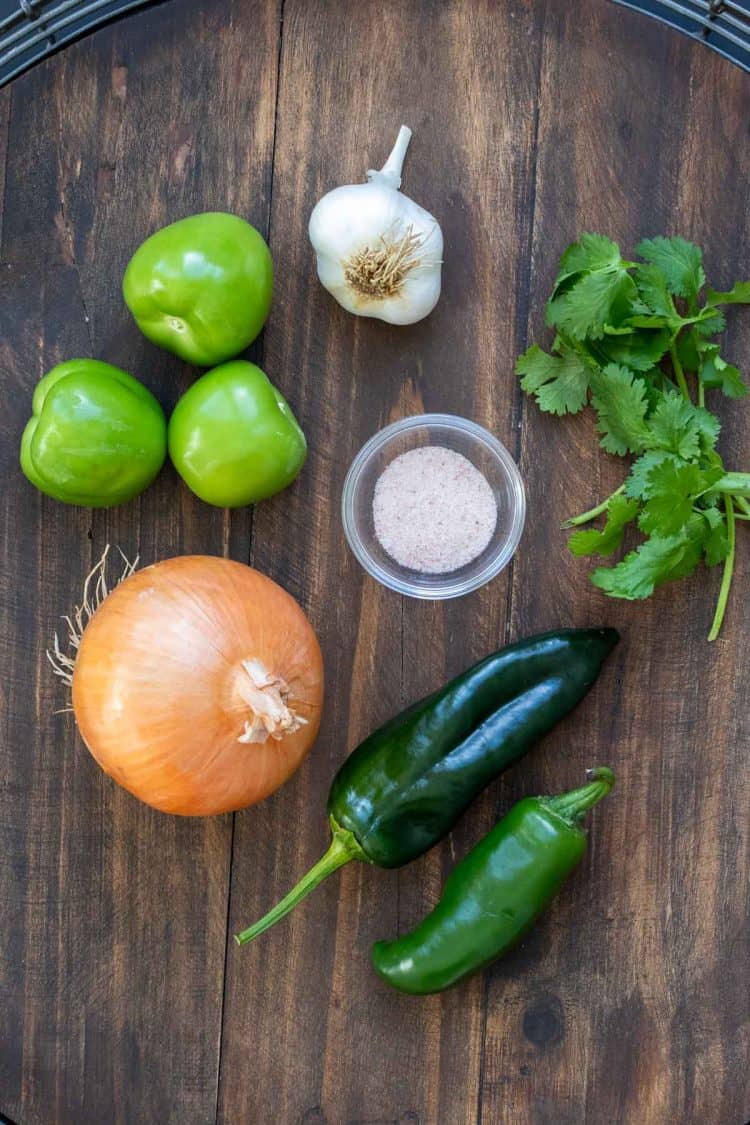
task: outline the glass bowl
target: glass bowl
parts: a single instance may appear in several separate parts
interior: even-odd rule
[[[515,462],[504,445],[486,429],[467,419],[447,414],[425,414],[404,419],[382,429],[365,444],[355,458],[346,476],[342,497],[342,516],[346,538],[357,559],[370,575],[387,587],[412,597],[436,600],[461,596],[482,586],[496,576],[510,561],[519,543],[525,520],[526,503],[523,482]],[[456,570],[439,574],[424,573],[404,567],[388,555],[375,536],[372,508],[376,482],[389,463],[408,450],[427,445],[441,446],[462,454],[484,475],[493,491],[498,511],[496,527],[488,545],[477,558]]]

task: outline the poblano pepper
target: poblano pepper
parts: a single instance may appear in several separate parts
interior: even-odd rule
[[[401,866],[421,855],[448,833],[463,811],[487,784],[522,755],[579,703],[595,681],[605,659],[620,637],[614,629],[578,629],[538,635],[515,643],[488,657],[372,733],[348,757],[333,780],[327,807],[333,840],[327,852],[286,897],[256,923],[235,938],[240,945],[250,941],[277,922],[326,877],[351,860],[362,860],[385,868]]]
[[[610,792],[615,776],[606,766],[589,771],[589,785],[558,796],[527,798],[517,803],[451,872],[439,903],[414,930],[394,940],[375,943],[372,955],[376,971],[387,983],[402,991],[414,994],[430,994],[449,988],[502,956],[527,932],[581,860],[586,850],[586,834],[581,825],[587,811]]]

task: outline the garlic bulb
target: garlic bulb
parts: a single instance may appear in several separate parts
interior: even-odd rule
[[[412,324],[427,316],[435,306],[440,295],[443,239],[439,224],[430,213],[399,191],[404,158],[412,135],[410,129],[402,125],[390,156],[380,171],[368,170],[366,184],[346,185],[330,191],[316,205],[310,218],[309,235],[317,257],[318,276],[323,285],[345,309],[358,315],[378,318],[392,324]]]

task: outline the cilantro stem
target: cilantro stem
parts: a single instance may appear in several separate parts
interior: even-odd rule
[[[595,507],[575,517],[570,518],[563,523],[562,528],[576,527],[589,522],[601,515],[605,513],[611,500],[617,496],[621,495],[624,490],[624,484],[617,488],[614,492]]]
[[[736,540],[735,514],[733,501],[730,495],[725,496],[725,509],[727,525],[728,552],[726,557],[719,595],[713,622],[708,637],[709,642],[716,640],[720,632],[727,605],[733,575]]]
[[[732,495],[746,514],[750,514],[750,504],[746,501],[750,496],[750,473],[727,472],[713,485],[711,490]]]
[[[750,505],[747,500],[743,497],[736,494],[733,498],[735,503],[740,507],[745,514],[745,518],[750,518]]]
[[[698,382],[698,405],[701,409],[705,407],[705,387],[701,379],[699,377]]]
[[[690,402],[691,398],[681,362],[678,355],[675,341],[673,339],[670,349],[670,355],[676,379],[681,392],[686,400]]]

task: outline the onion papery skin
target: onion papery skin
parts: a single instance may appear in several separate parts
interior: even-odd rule
[[[319,728],[323,698],[323,660],[314,630],[298,603],[273,580],[238,562],[207,556],[183,556],[163,561],[133,573],[111,592],[85,628],[73,672],[72,695],[74,713],[85,744],[103,770],[142,801],[167,813],[203,816],[240,809],[265,798],[283,784],[300,765],[313,744]],[[258,662],[288,688],[287,706],[304,724],[267,741],[240,742],[248,719],[253,717],[248,700],[248,676],[242,661]]]

